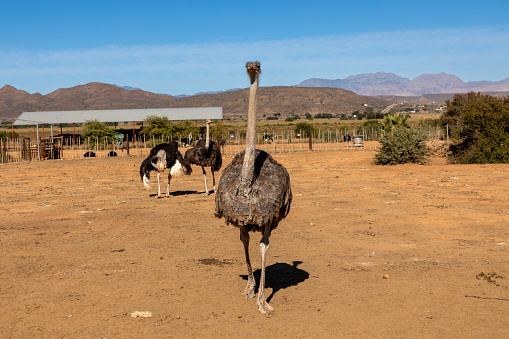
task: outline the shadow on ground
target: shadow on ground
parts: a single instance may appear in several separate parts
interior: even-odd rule
[[[291,286],[295,286],[309,278],[309,273],[296,267],[302,263],[301,261],[293,261],[291,265],[284,263],[277,263],[266,267],[266,279],[265,288],[272,288],[272,293],[266,298],[268,303],[276,293],[280,290]],[[256,294],[258,291],[261,273],[261,269],[257,269],[253,274],[257,284],[256,289]],[[247,281],[247,275],[241,275],[242,278]]]
[[[188,195],[195,194],[199,194],[201,193],[195,190],[193,191],[187,190],[185,191],[178,191],[170,192],[170,197],[175,196]],[[162,198],[163,198],[167,197],[165,192],[164,195],[162,192],[161,197]],[[150,194],[150,197],[157,197],[157,194]]]

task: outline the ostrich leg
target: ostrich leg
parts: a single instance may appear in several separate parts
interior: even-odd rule
[[[249,241],[250,237],[248,232],[243,225],[240,229],[240,238],[243,243],[245,252],[246,262],[247,267],[248,271],[248,281],[246,286],[242,294],[242,295],[246,295],[246,299],[254,298],[255,293],[255,289],[256,283],[253,275],[252,268],[250,263],[249,254]]]
[[[158,190],[158,198],[161,197],[160,179],[160,173],[158,170],[157,174]]]
[[[262,259],[260,283],[257,301],[258,308],[259,312],[263,313],[268,315],[270,311],[274,311],[274,308],[268,304],[264,295],[265,279],[265,274],[266,256],[269,246],[270,227],[267,225],[264,230],[262,239],[260,242],[260,251]]]
[[[172,176],[171,175],[171,170],[170,173],[168,175],[168,181],[166,195],[167,196],[169,197],[170,196],[169,191],[170,193],[170,184]]]
[[[213,188],[215,194],[216,192],[216,188],[215,179],[214,170],[212,166],[211,169],[213,180]]]
[[[202,171],[204,178],[205,185],[205,189],[206,191],[204,195],[207,196],[209,195],[209,191],[208,190],[206,176],[206,171],[204,167],[205,166],[200,166],[202,167]]]

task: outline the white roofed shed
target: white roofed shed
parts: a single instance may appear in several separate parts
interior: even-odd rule
[[[162,117],[166,117],[170,120],[204,120],[208,119],[215,120],[223,120],[222,107],[198,107],[196,108],[168,108],[146,109],[128,109],[106,110],[61,111],[33,112],[23,112],[12,125],[41,125],[45,124],[50,125],[61,124],[84,123],[87,121],[96,119],[101,122],[131,122],[144,121],[149,116],[153,115]]]

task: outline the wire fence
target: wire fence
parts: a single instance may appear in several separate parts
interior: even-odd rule
[[[56,159],[75,159],[95,157],[130,156],[145,156],[149,154],[151,148],[160,143],[172,141],[178,142],[182,153],[194,144],[188,136],[150,137],[138,136],[132,141],[111,142],[107,139],[56,136],[58,137],[36,139],[26,138],[0,138],[0,163]],[[329,151],[345,149],[377,149],[382,132],[376,128],[361,128],[348,130],[318,129],[312,132],[303,130],[295,131],[264,132],[257,133],[257,148],[272,153],[280,153],[310,151]],[[226,131],[221,135],[212,136],[211,139],[220,145],[224,155],[233,155],[243,150],[245,146],[245,132],[233,131]],[[438,126],[434,127],[429,126],[420,128],[432,145],[448,138],[446,130]]]

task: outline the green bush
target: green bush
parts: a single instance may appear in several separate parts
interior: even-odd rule
[[[446,101],[446,111],[441,117],[442,124],[449,127],[450,136],[453,142],[449,149],[450,153],[448,160],[452,163],[509,163],[509,96],[499,98],[486,94],[472,92],[467,94],[456,94],[452,100]]]
[[[375,157],[374,163],[378,165],[392,165],[408,163],[413,163],[424,164],[428,162],[426,155],[426,148],[424,136],[418,131],[400,126],[393,128],[382,136],[380,140],[381,147],[379,149]]]

